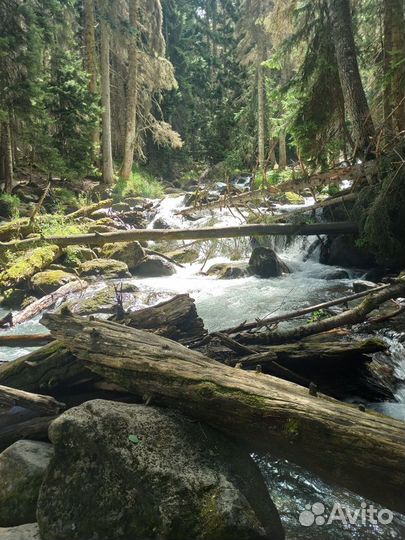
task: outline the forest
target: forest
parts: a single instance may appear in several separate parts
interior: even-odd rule
[[[403,0],[0,0],[0,540],[259,540],[386,540],[405,537],[405,6]]]

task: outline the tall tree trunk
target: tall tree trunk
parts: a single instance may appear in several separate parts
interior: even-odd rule
[[[394,123],[395,129],[399,132],[405,131],[405,63],[404,59],[405,55],[405,21],[403,0],[385,0],[385,4],[391,4],[392,22],[392,63],[393,67],[392,92],[392,100]]]
[[[11,193],[13,186],[14,177],[13,158],[12,141],[10,123],[10,114],[8,114],[7,117],[3,123],[2,130],[2,142],[3,164],[3,175],[4,187],[3,191],[6,193]]]
[[[137,35],[138,13],[138,0],[129,0],[129,20],[132,32],[128,50],[129,58],[129,68],[127,96],[126,119],[126,125],[124,145],[124,155],[120,175],[123,179],[127,180],[131,176],[133,166],[135,145],[136,140],[138,95],[138,44]]]
[[[263,175],[265,171],[265,146],[266,124],[265,89],[265,82],[263,66],[261,64],[261,59],[257,68],[257,79],[258,101],[258,154],[259,170]]]
[[[279,139],[279,168],[280,170],[284,170],[287,166],[287,151],[286,138],[286,134],[284,130],[280,132]]]
[[[90,93],[96,96],[97,92],[97,80],[98,76],[97,61],[96,42],[95,29],[96,25],[94,0],[84,0],[85,26],[85,36],[86,58],[86,66],[89,76],[88,88]],[[97,125],[94,130],[92,138],[95,150],[99,146],[100,140],[99,128]]]
[[[111,129],[111,114],[110,91],[110,36],[107,22],[103,18],[100,22],[101,77],[101,101],[103,109],[102,118],[102,162],[103,182],[109,184],[113,184],[113,167],[112,152]]]
[[[332,37],[335,47],[340,79],[346,107],[352,122],[354,138],[358,152],[361,156],[373,154],[374,149],[374,138],[375,132],[373,122],[361,79],[358,64],[354,39],[350,4],[350,0],[328,0],[328,7],[332,30]]]

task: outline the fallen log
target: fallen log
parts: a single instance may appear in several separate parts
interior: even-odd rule
[[[0,384],[14,388],[36,393],[40,393],[46,391],[46,393],[54,392],[58,388],[77,385],[97,379],[95,375],[87,369],[84,366],[78,359],[59,342],[54,341],[29,354],[4,364],[0,365]]]
[[[297,235],[301,236],[355,234],[359,231],[357,223],[352,222],[332,222],[328,223],[300,224],[256,224],[227,227],[212,227],[196,229],[142,229],[113,232],[75,235],[61,237],[57,236],[27,239],[16,242],[0,243],[0,248],[4,250],[17,248],[26,249],[46,244],[51,244],[61,247],[66,247],[70,245],[103,245],[107,243],[154,240],[152,241],[179,240],[205,240],[219,238],[233,238],[251,236],[281,235],[282,236]]]
[[[75,219],[79,217],[88,216],[94,212],[101,209],[110,207],[113,203],[113,199],[105,199],[107,200],[102,200],[87,206],[85,206],[71,213],[66,215],[66,219]]]
[[[58,414],[65,408],[64,404],[59,402],[52,397],[28,392],[0,385],[0,404],[10,408],[18,406],[37,411],[43,416],[54,414]]]
[[[51,335],[43,333],[45,334],[20,335],[19,334],[9,335],[0,335],[0,347],[32,347],[44,345],[54,340]]]
[[[31,232],[31,225],[28,218],[22,218],[20,219],[14,220],[6,223],[0,226],[0,242],[6,242],[12,239],[20,236],[24,236],[30,232]]]
[[[198,316],[194,301],[188,294],[182,294],[153,306],[140,310],[126,313],[121,317],[113,317],[112,320],[117,320],[123,324],[134,328],[152,331],[163,336],[182,343],[189,343],[193,341],[202,339],[208,333],[205,329],[203,320]]]
[[[321,476],[324,480],[342,485],[393,510],[405,512],[403,489],[405,479],[404,440],[404,423],[373,412],[360,411],[357,407],[321,395],[311,396],[307,389],[262,373],[250,372],[223,365],[195,351],[191,351],[180,344],[150,333],[130,328],[111,322],[86,319],[66,313],[46,314],[42,321],[61,342],[97,374],[139,396],[148,396],[161,404],[179,409],[228,433],[245,441],[253,451],[267,451],[295,462]]]
[[[298,340],[303,338],[309,336],[347,325],[354,325],[365,321],[370,313],[386,301],[400,297],[405,296],[405,277],[397,280],[397,282],[368,295],[358,306],[337,315],[311,323],[294,328],[285,330],[276,330],[265,333],[260,336],[255,336],[255,342],[270,344],[284,343]],[[245,335],[246,339],[249,341],[249,335]]]
[[[186,215],[197,212],[219,208],[234,207],[242,205],[247,202],[256,200],[260,200],[264,201],[267,196],[277,193],[277,188],[272,187],[268,190],[255,190],[236,195],[234,194],[228,194],[221,196],[218,200],[203,204],[196,204],[185,208],[176,213],[179,215]]]
[[[245,322],[237,326],[222,330],[221,332],[225,334],[234,334],[238,332],[262,328],[272,326],[284,321],[291,320],[295,318],[299,318],[305,315],[324,309],[338,305],[347,303],[367,296],[371,293],[381,291],[388,288],[390,285],[384,285],[371,289],[325,302],[290,312],[286,312],[281,314],[265,317],[261,319],[257,319],[252,322]]]
[[[29,320],[55,305],[58,301],[62,300],[71,294],[77,293],[83,291],[88,287],[88,283],[78,279],[78,280],[67,283],[55,291],[35,301],[29,305],[23,310],[12,316],[12,326],[15,326]]]
[[[22,439],[39,440],[48,440],[48,429],[50,425],[57,417],[57,415],[52,416],[46,416],[36,417],[32,419],[0,428],[0,451],[2,451],[15,442]]]

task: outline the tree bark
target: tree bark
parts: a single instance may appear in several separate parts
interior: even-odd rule
[[[103,109],[102,116],[102,162],[103,182],[107,184],[112,184],[114,179],[113,172],[112,144],[111,133],[111,107],[110,84],[110,30],[104,14],[100,22],[101,80],[101,101]]]
[[[340,80],[342,87],[345,103],[345,107],[351,119],[354,137],[358,152],[363,158],[372,155],[374,150],[374,140],[375,132],[370,110],[367,101],[360,75],[353,32],[350,0],[328,0],[328,8],[332,29],[332,37],[335,48]]]
[[[261,57],[257,69],[257,81],[258,103],[258,157],[259,171],[264,177],[266,165],[265,149],[266,127],[266,104],[265,106],[266,97],[265,84],[264,69],[261,63]]]
[[[65,408],[64,404],[59,402],[52,397],[28,392],[0,385],[0,405],[1,405],[11,408],[15,406],[18,406],[39,412],[41,416],[54,414],[58,414]]]
[[[129,41],[128,52],[129,61],[128,72],[127,102],[126,105],[126,125],[124,145],[124,155],[120,175],[124,180],[128,180],[132,172],[134,158],[134,154],[137,132],[137,116],[138,94],[138,66],[139,62],[138,57],[138,40],[137,36],[138,28],[138,0],[129,0],[129,22],[131,29],[131,36]]]
[[[280,132],[279,141],[279,169],[281,170],[285,170],[287,166],[287,150],[286,139],[286,135],[285,131]]]
[[[227,227],[210,227],[198,229],[141,229],[104,233],[87,234],[58,237],[56,236],[21,240],[16,242],[0,243],[0,248],[4,250],[17,249],[26,249],[45,244],[52,244],[56,246],[65,247],[71,245],[103,245],[107,243],[152,240],[158,241],[175,240],[202,240],[216,238],[235,238],[239,237],[277,235],[285,236],[292,235],[306,236],[326,234],[330,235],[349,234],[357,234],[359,230],[358,225],[353,222],[330,222],[328,223],[300,224],[292,224],[276,223],[268,225],[264,224],[246,225]],[[0,273],[0,284],[2,275]]]
[[[3,191],[6,193],[11,193],[13,188],[14,178],[13,153],[11,133],[10,118],[10,114],[8,114],[6,120],[3,121],[2,138],[2,143],[4,156],[3,159],[4,168],[3,175],[4,186]]]
[[[172,341],[144,331],[126,328],[116,323],[86,319],[68,314],[47,314],[41,320],[61,342],[82,360],[88,368],[108,380],[139,396],[149,396],[161,404],[179,409],[228,433],[245,441],[251,450],[268,451],[291,460],[318,474],[327,481],[337,483],[387,507],[399,511],[405,511],[405,500],[402,495],[405,477],[404,442],[404,423],[375,413],[363,412],[356,407],[321,395],[313,396],[304,388],[268,375],[228,367]]]

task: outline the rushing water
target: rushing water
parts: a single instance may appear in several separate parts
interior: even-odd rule
[[[208,330],[215,331],[266,315],[289,311],[339,296],[349,290],[354,276],[344,280],[326,280],[324,276],[336,269],[322,265],[316,260],[317,254],[313,254],[312,258],[304,262],[305,249],[311,244],[311,239],[297,239],[291,243],[284,238],[278,238],[273,241],[279,254],[292,270],[291,274],[279,278],[263,280],[252,277],[233,280],[220,280],[205,275],[201,269],[207,270],[213,263],[229,261],[230,257],[246,261],[252,248],[247,239],[199,243],[200,257],[198,262],[181,269],[172,277],[128,280],[138,285],[141,290],[136,308],[155,303],[176,293],[189,293],[195,300],[199,314],[203,319]],[[366,540],[405,538],[405,519],[395,514],[392,524],[363,524],[360,517],[355,524],[345,524],[342,520],[324,524],[335,503],[352,510],[362,509],[362,504],[372,504],[349,492],[335,486],[330,486],[306,471],[286,461],[261,458],[256,458],[266,480],[273,499],[280,510],[289,540],[347,540],[351,539]],[[190,227],[197,228],[209,225],[238,225],[244,220],[237,211],[223,210],[205,214],[191,222],[176,214],[183,205],[183,196],[164,199],[154,220],[160,218],[173,227]],[[405,369],[405,351],[402,343],[403,335],[399,330],[382,329],[379,334],[388,341],[397,378],[404,381]],[[374,408],[386,414],[398,417],[404,416],[405,386],[401,385],[397,392],[398,403],[385,403],[373,404]],[[324,507],[319,525],[303,526],[299,520],[300,513],[316,503],[322,503]],[[19,326],[9,333],[34,333],[45,329],[35,320]],[[0,349],[0,360],[7,361],[25,354],[29,350],[4,348]],[[90,296],[98,284],[88,289],[85,294]]]

